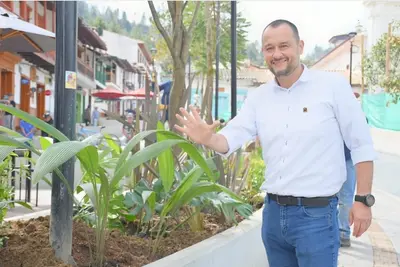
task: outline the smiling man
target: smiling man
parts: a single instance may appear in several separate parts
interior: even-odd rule
[[[354,224],[353,235],[359,237],[369,228],[371,221],[371,207],[375,201],[371,194],[373,170],[373,162],[375,154],[368,126],[360,106],[356,99],[348,82],[343,76],[332,73],[310,70],[300,63],[300,56],[303,52],[304,44],[295,25],[285,20],[278,20],[269,24],[262,33],[262,50],[266,63],[275,76],[275,80],[256,89],[248,96],[238,115],[233,119],[219,132],[215,134],[215,129],[219,124],[218,120],[209,126],[202,119],[193,107],[191,115],[184,109],[180,109],[183,116],[176,114],[183,126],[174,126],[196,142],[207,146],[224,156],[228,156],[248,141],[258,136],[263,150],[263,158],[267,165],[265,181],[262,187],[267,193],[263,214],[262,237],[266,250],[270,267],[334,267],[338,265],[339,231],[337,214],[338,202],[337,195],[346,179],[346,170],[343,140],[351,152],[352,160],[356,167],[357,183],[357,195],[350,213],[350,223]]]

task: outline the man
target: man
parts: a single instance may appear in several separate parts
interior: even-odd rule
[[[4,115],[4,125],[8,128],[12,130],[14,129],[14,117],[11,113],[7,112],[5,112]],[[13,95],[11,94],[3,96],[5,97],[3,99],[8,101],[7,104],[13,106],[15,109],[16,105],[16,104],[13,98]]]
[[[84,122],[86,126],[89,126],[91,122],[91,105],[88,105],[86,109],[85,108],[84,117]]]
[[[269,24],[262,33],[262,52],[268,67],[275,76],[275,80],[256,89],[249,95],[237,116],[230,121],[220,132],[214,134],[214,130],[219,124],[218,120],[210,126],[201,120],[196,111],[191,109],[193,115],[180,108],[182,115],[176,115],[183,126],[176,125],[175,128],[188,136],[195,142],[205,145],[222,155],[227,156],[258,135],[263,149],[263,158],[267,163],[266,179],[262,187],[267,193],[263,215],[262,237],[266,250],[270,267],[330,267],[337,266],[338,252],[340,244],[337,211],[338,200],[336,196],[345,180],[345,160],[343,150],[343,140],[350,150],[353,162],[356,166],[357,180],[357,200],[351,209],[350,222],[354,224],[353,236],[359,237],[367,230],[371,222],[371,208],[374,199],[371,193],[373,169],[375,154],[369,130],[360,106],[354,96],[347,80],[339,74],[310,70],[299,62],[304,46],[295,24],[285,20],[278,20]]]
[[[122,132],[123,132],[123,136],[126,138],[126,142],[130,141],[133,138],[134,134],[133,129],[127,126],[128,125],[123,125]],[[126,120],[128,124],[132,126],[133,124],[133,115],[132,113],[128,113],[126,117]]]
[[[33,139],[34,135],[35,127],[31,124],[23,120],[20,120],[20,126],[22,135],[27,138],[32,139]]]
[[[92,115],[93,122],[93,126],[98,126],[100,116],[100,112],[98,111],[98,107],[94,107],[94,109]]]
[[[45,123],[46,121],[49,125],[53,125],[54,122],[52,117],[49,112],[46,112],[43,116]],[[41,131],[41,136],[44,137],[49,137],[48,133],[47,133],[43,131]]]

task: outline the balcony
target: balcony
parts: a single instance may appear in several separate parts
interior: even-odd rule
[[[104,67],[102,63],[103,62],[96,62],[96,66],[95,77],[96,82],[101,83],[99,84],[105,85],[106,83],[106,72]]]
[[[94,79],[94,73],[93,69],[89,66],[85,64],[79,60],[78,60],[77,64],[78,66],[78,70],[79,72],[87,77],[92,80]]]
[[[106,84],[106,75],[104,71],[96,71],[96,75],[95,77],[96,81],[97,81],[104,85]]]
[[[111,72],[107,72],[106,75],[106,82],[117,84],[116,81],[116,76],[115,74]]]

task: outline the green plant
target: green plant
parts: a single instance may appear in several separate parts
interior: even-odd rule
[[[374,90],[377,86],[383,88],[386,92],[392,96],[393,102],[395,105],[400,98],[400,81],[399,77],[400,73],[400,36],[389,36],[385,32],[372,48],[370,52],[364,57],[362,66],[363,66],[365,81],[370,90]],[[393,32],[400,30],[400,21],[395,21],[392,25]],[[390,60],[388,67],[387,65],[386,57],[387,43],[389,43],[389,56]],[[389,71],[387,76],[386,70],[389,66]]]

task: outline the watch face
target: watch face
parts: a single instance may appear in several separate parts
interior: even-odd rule
[[[366,205],[370,207],[374,205],[375,201],[375,200],[374,196],[370,194],[371,195],[367,195],[365,201],[366,199]]]

